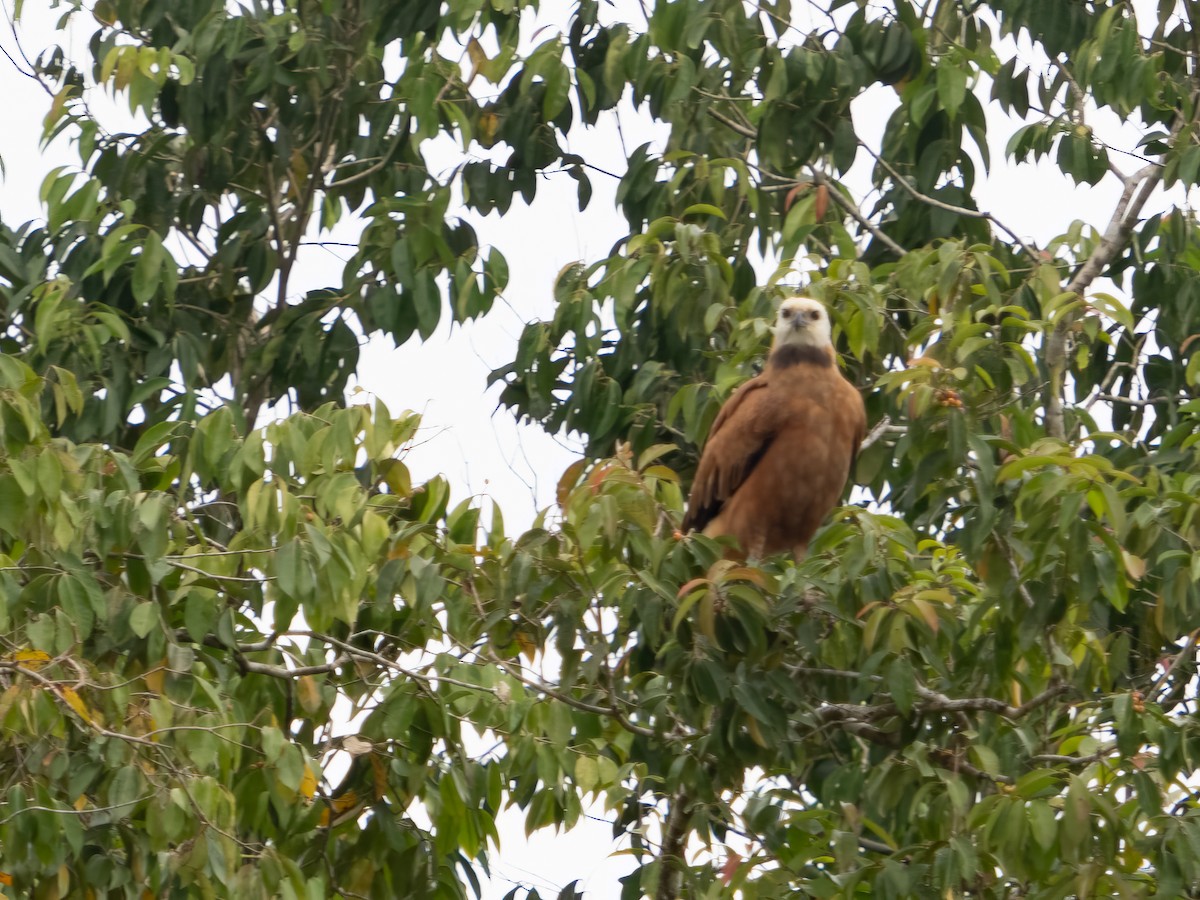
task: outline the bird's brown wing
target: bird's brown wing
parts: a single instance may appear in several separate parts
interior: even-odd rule
[[[768,377],[762,374],[745,383],[728,399],[715,420],[703,451],[682,525],[684,531],[701,530],[718,514],[725,503],[745,480],[761,458],[776,430],[776,418],[767,399]]]
[[[862,443],[865,438],[867,429],[867,423],[865,407],[860,392],[847,380],[843,379],[841,389],[845,397],[844,401],[846,408],[854,410],[855,414],[854,429],[851,440],[851,449],[847,476],[847,480],[853,480],[857,458]]]

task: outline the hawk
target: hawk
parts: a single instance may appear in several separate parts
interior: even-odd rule
[[[797,562],[805,557],[810,539],[841,497],[866,429],[865,407],[857,389],[839,372],[828,314],[822,303],[804,296],[783,301],[773,331],[774,339],[764,372],[738,388],[719,411],[704,448],[683,522],[683,532],[696,529],[711,537],[734,536],[744,556],[757,559],[790,550]]]

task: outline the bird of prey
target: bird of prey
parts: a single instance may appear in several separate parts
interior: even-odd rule
[[[683,522],[684,533],[695,528],[710,537],[733,536],[745,558],[761,558],[789,550],[798,562],[805,557],[812,536],[841,497],[866,429],[866,415],[860,392],[839,372],[827,310],[817,300],[794,296],[782,302],[773,331],[775,339],[764,371],[734,392],[717,415],[703,451]]]

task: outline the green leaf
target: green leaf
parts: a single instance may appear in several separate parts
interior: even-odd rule
[[[133,269],[132,286],[134,297],[139,303],[147,303],[156,293],[162,278],[162,270],[167,257],[158,234],[153,231],[148,231],[144,240],[141,253],[138,257]]]
[[[957,118],[964,101],[967,89],[967,74],[959,64],[948,59],[944,59],[936,70],[937,92],[939,104],[952,119]]]
[[[159,612],[156,604],[149,602],[143,602],[134,606],[129,621],[131,630],[140,638],[146,638],[159,624]]]
[[[118,769],[108,787],[108,806],[112,808],[112,815],[118,820],[128,817],[131,813],[134,805],[140,800],[143,789],[143,781],[141,773],[136,766],[129,765]]]
[[[699,203],[688,206],[683,212],[681,216],[686,217],[691,215],[706,216],[714,216],[723,220],[728,219],[723,210],[711,204],[703,203]]]

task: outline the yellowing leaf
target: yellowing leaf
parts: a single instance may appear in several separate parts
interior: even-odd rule
[[[35,672],[42,668],[51,661],[51,657],[43,651],[25,649],[6,655],[5,660]]]
[[[99,0],[92,8],[93,15],[100,24],[106,26],[112,26],[117,20],[117,14],[112,0]]]
[[[759,746],[765,749],[772,749],[766,741],[759,728],[757,721],[753,716],[747,715],[745,718],[747,730],[752,740]]]
[[[329,805],[321,811],[320,821],[321,827],[328,827],[332,824],[336,824],[345,817],[347,813],[351,813],[362,805],[359,794],[354,789],[349,789],[342,794],[332,799]]]
[[[766,575],[761,569],[745,566],[736,566],[726,569],[719,577],[719,580],[724,581],[740,580],[751,582],[761,587],[766,587],[768,579]]]
[[[58,687],[56,690],[67,705],[86,722],[90,724],[98,722],[99,718],[98,714],[91,710],[74,689],[70,687]]]
[[[304,711],[311,714],[320,709],[322,702],[322,698],[319,686],[315,678],[309,674],[296,679],[296,691],[299,702]]]
[[[371,763],[375,794],[375,799],[381,798],[387,793],[389,785],[388,776],[388,771],[383,762],[381,754],[374,754],[369,757]]]
[[[1125,568],[1129,576],[1135,580],[1139,580],[1145,575],[1146,569],[1146,565],[1145,560],[1122,549],[1122,556]]]
[[[495,113],[489,112],[480,114],[477,124],[478,135],[485,146],[489,146],[493,142],[499,126],[499,118]]]
[[[918,367],[925,367],[935,369],[941,369],[941,363],[936,359],[926,356],[922,356],[909,360],[907,364],[909,368]]]
[[[532,663],[536,660],[538,645],[531,635],[525,630],[521,629],[514,634],[514,638],[518,645],[522,654]]]
[[[308,163],[304,153],[297,149],[292,152],[288,192],[293,199],[298,199],[309,177]]]
[[[479,41],[474,36],[468,42],[467,47],[467,51],[475,73],[477,73],[489,60],[486,52]]]
[[[919,592],[915,595],[915,599],[930,602],[936,602],[951,606],[954,602],[954,597],[950,590],[946,588],[931,588]]]
[[[356,791],[350,789],[340,796],[334,799],[332,803],[333,810],[336,814],[340,814],[356,806],[359,802],[359,797]]]
[[[936,611],[932,605],[925,600],[918,598],[913,598],[910,602],[912,606],[935,634],[938,632],[940,623]]]
[[[307,801],[311,801],[315,794],[318,782],[311,763],[306,762],[305,766],[305,770],[299,786],[299,792]]]

